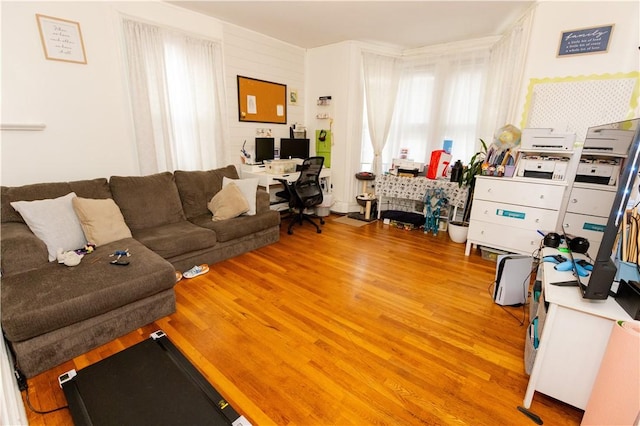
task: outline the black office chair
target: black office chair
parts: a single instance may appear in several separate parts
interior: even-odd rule
[[[316,206],[322,203],[323,199],[322,189],[320,183],[320,173],[322,169],[324,161],[324,157],[317,156],[305,159],[300,167],[300,174],[297,180],[293,182],[289,182],[285,179],[275,179],[283,184],[284,190],[276,193],[276,195],[289,201],[289,209],[292,213],[292,218],[288,228],[288,235],[293,233],[292,227],[298,222],[301,226],[304,220],[314,225],[318,233],[322,232],[320,226],[310,218],[313,216],[304,213],[305,210]],[[325,224],[324,219],[320,217],[320,224]]]

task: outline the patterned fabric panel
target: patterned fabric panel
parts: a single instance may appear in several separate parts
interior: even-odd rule
[[[389,175],[381,175],[376,177],[375,184],[375,192],[378,196],[413,200],[418,201],[423,201],[426,193],[431,190],[442,189],[446,195],[449,205],[463,208],[467,199],[468,187],[459,187],[458,183],[445,180],[434,180],[421,177],[412,178]]]

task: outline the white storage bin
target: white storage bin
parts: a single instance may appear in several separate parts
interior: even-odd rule
[[[292,173],[296,171],[296,165],[295,161],[291,160],[274,160],[268,162],[266,166],[267,170],[267,173],[272,174],[281,174]]]
[[[323,193],[323,202],[317,206],[316,207],[316,215],[319,216],[324,217],[329,215],[330,213],[330,207],[334,204],[333,195],[327,193]]]

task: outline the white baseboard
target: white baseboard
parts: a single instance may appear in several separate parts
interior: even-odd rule
[[[4,340],[0,344],[0,384],[2,390],[0,400],[0,424],[5,425],[28,425],[24,404],[13,373],[13,368],[9,353],[5,345]]]

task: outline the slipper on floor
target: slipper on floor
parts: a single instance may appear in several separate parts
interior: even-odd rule
[[[200,275],[205,274],[209,271],[209,269],[208,265],[204,264],[200,265],[197,265],[190,269],[191,270],[186,271],[183,273],[183,277],[188,279],[193,278]]]
[[[179,271],[175,271],[176,281],[177,282],[179,282],[183,277],[182,273]]]

